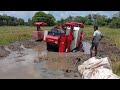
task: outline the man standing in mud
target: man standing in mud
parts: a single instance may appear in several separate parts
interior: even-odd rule
[[[95,57],[97,54],[97,49],[99,42],[103,37],[103,36],[99,30],[98,31],[98,26],[94,26],[94,32],[92,40],[92,45],[90,49],[91,56],[92,58],[92,51],[95,46]]]

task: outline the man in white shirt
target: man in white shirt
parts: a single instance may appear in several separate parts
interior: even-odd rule
[[[97,49],[99,42],[103,37],[103,36],[100,31],[99,31],[97,26],[94,26],[94,32],[92,40],[92,45],[90,49],[91,55],[92,58],[92,51],[95,46],[95,57],[97,54]]]

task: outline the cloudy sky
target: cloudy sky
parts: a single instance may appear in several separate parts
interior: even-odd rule
[[[53,14],[56,19],[59,20],[62,18],[65,18],[69,16],[69,15],[73,16],[77,16],[82,15],[80,16],[85,16],[89,14],[96,14],[107,15],[109,17],[113,17],[111,16],[119,11],[44,11],[42,12]],[[0,11],[0,15],[1,15],[5,14],[10,16],[14,16],[18,18],[22,18],[26,21],[29,19],[27,18],[31,18],[35,13],[36,12],[38,11]]]

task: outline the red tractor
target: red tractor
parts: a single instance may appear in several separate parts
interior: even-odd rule
[[[36,40],[43,40],[44,35],[44,31],[42,30],[40,26],[44,26],[48,25],[44,22],[36,22],[35,21],[34,26],[37,26],[37,30],[33,31],[32,33],[32,37]]]
[[[69,52],[75,50],[80,50],[82,42],[83,37],[84,35],[84,31],[83,33],[82,28],[84,28],[84,27],[83,23],[75,22],[68,22],[62,25],[62,29],[58,28],[54,28],[49,31],[48,32],[46,36],[45,35],[45,40],[47,44],[47,50],[53,50],[54,48],[54,51],[61,52]]]

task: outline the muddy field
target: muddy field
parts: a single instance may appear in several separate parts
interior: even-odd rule
[[[25,78],[29,78],[34,79],[32,78],[47,79],[80,79],[81,77],[77,70],[78,65],[79,65],[86,60],[90,58],[90,43],[88,42],[83,42],[85,52],[81,52],[79,51],[75,53],[69,52],[71,53],[65,53],[51,52],[46,50],[46,43],[42,41],[43,42],[36,42],[32,40],[25,40],[27,41],[20,42],[16,42],[7,46],[0,46],[0,78],[10,78],[14,79],[19,78],[17,79]],[[115,45],[108,43],[107,43],[104,41],[102,41],[99,46],[99,49],[98,56],[104,57],[106,56],[110,56],[111,54],[111,50],[116,56],[116,57],[120,58],[120,51]]]

